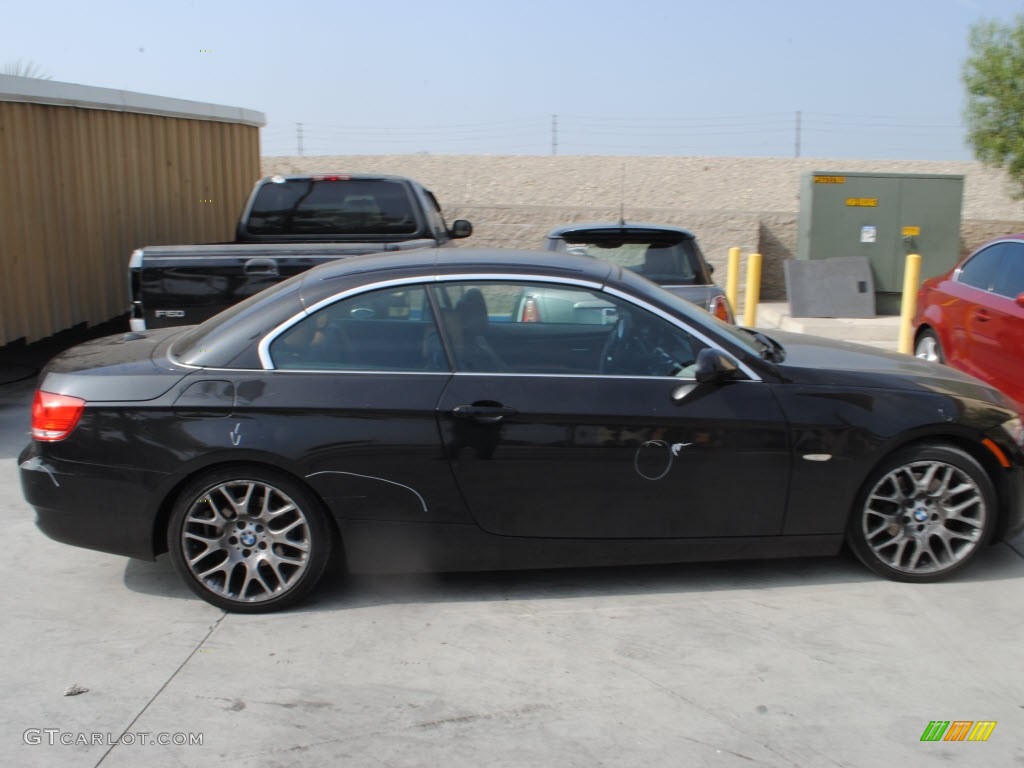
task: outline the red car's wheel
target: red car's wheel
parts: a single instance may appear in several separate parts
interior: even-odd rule
[[[945,363],[945,359],[940,341],[934,332],[930,330],[924,330],[918,336],[915,345],[915,349],[914,353],[916,357],[933,362]]]

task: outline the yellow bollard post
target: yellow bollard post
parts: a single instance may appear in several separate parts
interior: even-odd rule
[[[898,350],[901,354],[913,354],[912,322],[916,311],[917,294],[920,280],[921,258],[920,254],[908,254],[906,258],[903,291],[901,304],[900,327]]]
[[[745,296],[744,326],[749,327],[754,327],[756,322],[757,307],[759,302],[762,265],[762,255],[758,253],[753,253],[748,256],[747,277]]]
[[[740,257],[741,249],[738,247],[731,247],[728,253],[726,285],[725,293],[731,309],[735,315],[738,310],[738,292],[740,265]]]

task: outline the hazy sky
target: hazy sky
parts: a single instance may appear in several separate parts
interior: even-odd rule
[[[1024,10],[1021,0],[700,0],[517,0],[513,2],[454,0],[305,0],[300,2],[169,0],[162,2],[59,2],[6,2],[0,22],[0,65],[29,61],[57,80],[237,106],[264,112],[269,122],[263,132],[263,154],[297,154],[297,123],[302,123],[304,154],[434,153],[551,154],[553,141],[552,116],[557,115],[558,154],[795,155],[797,110],[801,112],[800,153],[804,157],[970,160],[964,141],[962,71],[969,25],[984,18],[1008,21]]]

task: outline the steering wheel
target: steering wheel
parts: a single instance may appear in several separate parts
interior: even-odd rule
[[[633,343],[634,327],[631,314],[627,311],[620,311],[618,320],[606,340],[601,352],[599,367],[599,372],[603,374],[617,372],[622,363],[622,359],[628,355]]]

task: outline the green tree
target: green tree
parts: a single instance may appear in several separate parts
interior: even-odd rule
[[[38,66],[31,62],[22,62],[20,59],[13,63],[6,63],[0,70],[0,74],[7,75],[30,78],[48,80],[52,79],[50,75],[43,72]]]
[[[972,26],[969,35],[970,54],[964,65],[963,77],[967,92],[965,115],[968,129],[968,140],[978,161],[1006,170],[1014,187],[1014,197],[1024,200],[1024,14],[1005,24],[995,21],[982,21]]]

